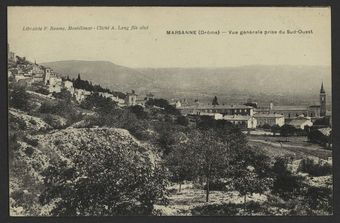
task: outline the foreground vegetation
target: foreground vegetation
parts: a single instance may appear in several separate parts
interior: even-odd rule
[[[327,215],[332,214],[332,164],[307,159],[299,161],[298,168],[292,168],[297,161],[288,156],[271,157],[259,146],[251,146],[240,129],[227,122],[201,118],[194,126],[164,99],[152,99],[147,102],[145,107],[137,106],[120,108],[113,101],[94,94],[79,104],[65,91],[54,95],[54,99],[49,99],[28,93],[26,88],[13,85],[10,89],[10,117],[9,128],[10,182],[11,214],[16,215],[52,215],[59,216],[78,215],[82,216],[97,215],[228,215]],[[167,208],[174,211],[168,213]],[[192,197],[186,196],[191,193]]]

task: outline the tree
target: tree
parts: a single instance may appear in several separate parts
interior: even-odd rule
[[[159,145],[162,150],[163,154],[167,155],[168,154],[172,151],[173,146],[177,143],[175,136],[176,130],[174,127],[169,124],[163,124],[158,130],[158,137],[157,141]]]
[[[188,126],[189,122],[188,118],[184,116],[181,115],[177,117],[176,122],[177,124],[185,126]]]
[[[327,136],[317,129],[314,129],[310,131],[307,136],[308,140],[309,141],[313,143],[317,143],[322,145],[326,145],[331,142],[331,135]]]
[[[28,110],[29,108],[29,96],[24,87],[18,86],[14,86],[12,90],[9,91],[9,105],[22,110]]]
[[[316,119],[313,124],[313,126],[325,126],[325,127],[329,126],[330,120],[329,122],[329,117],[321,117],[323,118]]]
[[[212,102],[213,107],[214,106],[219,105],[217,97],[215,96]]]
[[[240,195],[244,197],[244,210],[246,213],[246,207],[247,197],[248,195],[252,195],[254,193],[262,193],[267,190],[270,186],[271,182],[270,178],[263,178],[259,177],[257,173],[255,172],[255,168],[251,166],[246,167],[248,168],[240,168],[235,171],[234,179],[233,177],[233,182],[234,188],[238,191],[239,191]]]
[[[80,107],[87,109],[91,109],[95,108],[98,112],[106,114],[110,113],[110,112],[116,108],[116,102],[112,101],[112,99],[103,97],[98,94],[97,92],[92,94],[87,97],[81,102]]]
[[[139,105],[137,105],[129,107],[130,111],[136,115],[138,119],[147,119],[148,115],[147,112],[144,111],[143,107]]]
[[[327,187],[312,186],[308,188],[306,193],[305,196],[306,201],[310,208],[316,210],[325,212],[327,214],[332,213],[333,209],[333,193],[332,189]]]
[[[48,95],[50,93],[48,89],[41,87],[37,89],[36,92],[41,94]]]
[[[94,216],[117,215],[151,215],[154,203],[158,201],[165,201],[165,188],[167,184],[166,173],[162,166],[156,163],[151,162],[147,156],[138,152],[138,146],[131,145],[127,148],[117,145],[113,146],[107,145],[103,145],[94,149],[88,146],[84,145],[80,153],[72,156],[72,163],[68,163],[64,161],[51,165],[43,172],[45,188],[39,199],[42,205],[54,202],[55,206],[50,214],[57,216]]]
[[[230,156],[229,155],[229,149],[218,136],[215,130],[211,129],[207,130],[193,131],[188,134],[188,142],[186,143],[186,147],[188,150],[192,150],[193,158],[195,162],[195,167],[198,172],[198,176],[205,178],[206,198],[206,202],[209,202],[210,187],[210,183],[213,181],[218,180],[226,176],[228,172],[229,164],[228,160]]]
[[[265,123],[262,127],[264,129],[271,129],[271,126],[269,124]]]
[[[172,180],[173,180],[179,184],[179,193],[181,190],[181,184],[182,184],[184,180],[193,180],[197,176],[197,172],[195,166],[195,154],[192,153],[195,151],[187,149],[187,147],[182,144],[178,144],[180,145],[175,145],[171,152],[165,157],[165,161],[166,165],[169,169],[172,175]]]
[[[281,125],[280,131],[280,135],[286,137],[286,139],[287,142],[288,140],[288,138],[287,137],[290,136],[294,135],[296,131],[296,128],[295,127],[291,125],[286,124],[282,126]]]
[[[146,102],[146,106],[148,107],[151,107],[156,106],[164,109],[164,110],[167,114],[176,115],[180,115],[180,113],[174,106],[170,105],[168,101],[164,99],[152,99],[151,98]]]
[[[276,124],[276,125],[271,126],[271,131],[272,131],[274,136],[276,136],[276,134],[280,132],[280,126]]]
[[[302,178],[301,176],[297,176],[291,173],[288,169],[288,158],[286,157],[277,157],[271,171],[272,171],[273,176],[274,180],[272,189],[273,193],[277,194],[286,200],[294,196],[299,193],[302,188]]]
[[[62,90],[61,88],[61,92],[53,92],[52,95],[53,96],[56,98],[65,100],[69,102],[71,100],[72,96],[72,95],[67,89],[63,88]]]

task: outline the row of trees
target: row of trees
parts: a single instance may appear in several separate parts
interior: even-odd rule
[[[150,99],[146,102],[146,106],[148,107],[152,107],[155,106],[164,109],[165,112],[169,114],[175,115],[179,115],[180,114],[179,112],[174,106],[170,105],[168,101],[164,99]]]
[[[75,79],[72,79],[73,85],[75,88],[89,91],[98,92],[105,92],[110,93],[122,99],[124,99],[126,95],[125,94],[121,92],[111,91],[110,89],[104,88],[103,87],[99,85],[93,84],[87,80],[82,80],[80,74],[77,75],[79,76]]]

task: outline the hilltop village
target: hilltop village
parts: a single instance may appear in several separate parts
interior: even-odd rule
[[[145,97],[141,100],[137,100],[137,94],[133,90],[126,94],[119,92],[114,93],[108,89],[105,89],[95,84],[93,89],[88,89],[92,87],[82,86],[77,86],[73,83],[78,80],[72,80],[64,75],[57,73],[50,68],[40,65],[35,62],[33,63],[29,61],[24,57],[16,56],[15,53],[9,50],[8,59],[8,77],[9,83],[14,82],[19,85],[27,87],[30,89],[38,89],[38,92],[42,93],[52,98],[54,93],[59,93],[63,91],[68,91],[79,104],[92,94],[97,93],[102,97],[111,99],[113,101],[120,107],[129,106],[140,105],[144,106],[146,100],[154,97],[151,93],[145,95]],[[80,74],[77,79],[80,80]],[[92,85],[92,82],[86,85]]]

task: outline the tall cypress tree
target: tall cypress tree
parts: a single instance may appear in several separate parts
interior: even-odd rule
[[[212,105],[217,106],[215,105],[219,105],[217,97],[215,96],[212,102]]]

